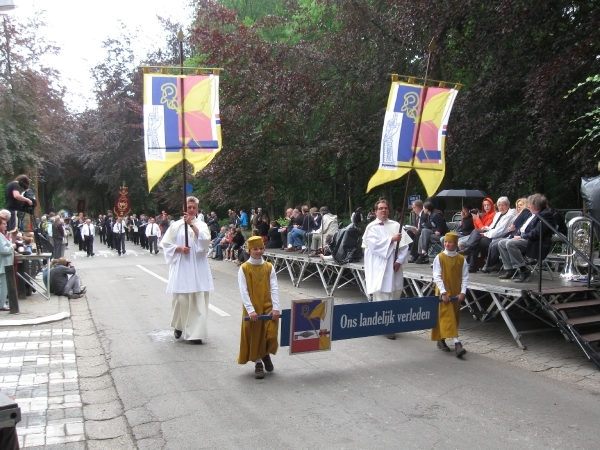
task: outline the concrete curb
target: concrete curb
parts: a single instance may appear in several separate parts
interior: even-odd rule
[[[0,327],[5,326],[13,326],[36,325],[59,321],[70,317],[70,313],[66,312],[61,312],[53,315],[43,317],[31,319],[15,320],[0,320]]]

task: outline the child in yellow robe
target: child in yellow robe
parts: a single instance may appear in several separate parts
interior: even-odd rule
[[[264,379],[264,370],[271,372],[275,370],[269,354],[275,354],[278,348],[278,322],[280,315],[280,311],[276,273],[272,265],[261,258],[264,252],[264,244],[261,236],[253,236],[246,241],[250,259],[241,265],[238,274],[238,281],[243,303],[243,318],[249,315],[250,321],[242,321],[238,364],[245,364],[249,361],[255,362],[255,379]],[[258,320],[258,316],[272,314],[272,320]]]
[[[439,314],[437,326],[431,330],[431,340],[436,341],[439,349],[447,352],[451,351],[445,342],[445,338],[452,338],[455,346],[456,357],[462,357],[466,352],[458,338],[458,330],[460,311],[460,306],[466,295],[469,275],[468,264],[463,255],[457,253],[458,245],[458,235],[452,231],[445,235],[444,242],[445,250],[437,255],[433,263],[433,278],[436,285],[435,293],[441,297],[442,301],[439,306]],[[449,298],[458,296],[458,301],[451,302]]]

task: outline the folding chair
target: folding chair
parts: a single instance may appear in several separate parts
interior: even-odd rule
[[[444,250],[444,248],[440,242],[435,242],[430,244],[428,248],[428,256],[431,258],[435,258],[438,254]]]

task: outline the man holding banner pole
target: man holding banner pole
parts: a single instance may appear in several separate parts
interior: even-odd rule
[[[406,263],[408,252],[408,246],[412,241],[408,235],[401,233],[399,223],[389,219],[389,203],[382,198],[375,205],[377,219],[367,226],[364,233],[362,246],[365,250],[365,256],[364,260],[367,294],[373,294],[373,301],[380,301],[396,299],[400,299],[404,287],[402,265]],[[387,339],[395,339],[395,334],[388,334]],[[399,249],[396,257],[395,252],[397,242],[399,242]]]
[[[209,304],[209,292],[214,290],[212,277],[207,258],[208,246],[210,242],[210,233],[206,224],[197,217],[199,200],[195,197],[189,196],[187,200],[187,207],[182,219],[175,222],[167,229],[161,243],[166,262],[169,266],[169,279],[166,292],[173,295],[172,302],[172,319],[171,324],[174,329],[174,335],[176,339],[182,338],[196,344],[202,344],[207,335],[207,320]],[[186,232],[188,241],[186,246]]]

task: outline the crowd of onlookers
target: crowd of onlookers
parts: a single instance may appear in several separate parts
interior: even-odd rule
[[[522,282],[528,280],[531,273],[531,268],[539,259],[543,260],[550,252],[553,233],[553,228],[566,236],[567,230],[564,218],[559,212],[551,208],[544,196],[540,194],[534,194],[526,198],[519,198],[512,209],[508,197],[501,197],[495,202],[490,198],[483,199],[481,209],[473,208],[469,205],[463,206],[458,220],[449,225],[431,201],[423,202],[419,200],[412,203],[412,211],[415,219],[413,225],[404,228],[412,239],[410,263],[429,264],[429,255],[443,249],[443,236],[452,228],[459,236],[458,245],[461,253],[466,256],[471,274],[480,271],[487,274],[498,273],[499,278]]]
[[[430,255],[442,250],[445,232],[452,231],[459,233],[459,249],[467,258],[471,272],[492,273],[504,268],[499,277],[524,281],[529,275],[526,258],[535,259],[539,256],[539,242],[541,237],[543,258],[549,252],[552,233],[539,217],[562,233],[567,234],[565,222],[559,213],[551,209],[543,195],[535,194],[527,198],[518,199],[513,210],[507,197],[501,197],[495,202],[490,198],[484,198],[480,210],[464,204],[459,218],[448,223],[432,201],[415,200],[412,204],[412,225],[405,226],[404,230],[412,239],[409,263],[428,264]],[[111,211],[93,218],[80,213],[71,217],[51,212],[33,220],[34,195],[29,191],[29,178],[20,175],[5,187],[6,207],[0,214],[1,239],[0,270],[0,309],[6,309],[4,267],[12,261],[15,253],[26,255],[36,252],[36,245],[41,245],[43,251],[52,253],[53,267],[57,266],[58,273],[65,272],[64,283],[54,289],[72,296],[80,295],[85,289],[70,281],[76,274],[70,262],[64,258],[64,251],[69,245],[70,236],[80,251],[85,251],[88,257],[93,257],[95,237],[120,256],[126,255],[126,242],[155,254],[159,253],[158,242],[175,219],[164,211],[155,217],[144,214],[116,215]],[[325,205],[319,208],[304,205],[287,209],[283,220],[274,221],[260,208],[252,209],[228,210],[226,224],[219,220],[214,211],[205,214],[201,209],[198,217],[206,222],[211,234],[209,257],[216,260],[231,261],[241,265],[248,257],[244,244],[249,236],[260,236],[267,249],[282,249],[286,252],[296,252],[314,257],[321,255],[339,228],[338,218]],[[373,207],[365,215],[359,206],[351,215],[350,222],[360,230],[377,216]],[[39,231],[38,240],[33,232],[17,231],[24,226],[18,217],[23,215],[36,222],[28,227]],[[403,223],[401,208],[396,208],[393,220]]]

